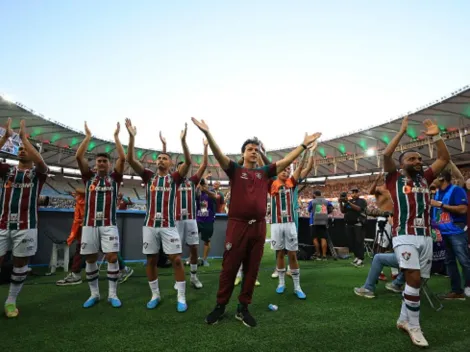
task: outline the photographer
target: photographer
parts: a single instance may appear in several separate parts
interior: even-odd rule
[[[359,197],[359,189],[354,187],[351,191],[352,196],[350,200],[346,192],[341,194],[339,199],[340,209],[344,216],[346,232],[350,245],[350,251],[352,250],[355,256],[355,258],[352,264],[357,267],[362,267],[364,258],[364,248],[365,228],[366,220],[365,211],[367,207],[367,203],[364,199]]]

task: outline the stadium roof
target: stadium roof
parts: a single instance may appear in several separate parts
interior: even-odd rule
[[[319,143],[316,154],[318,162],[316,176],[327,176],[343,174],[354,174],[375,171],[379,169],[375,155],[388,144],[393,137],[399,130],[403,115],[376,126],[356,131],[327,140],[323,140]],[[443,134],[450,136],[446,141],[455,163],[467,162],[470,160],[468,152],[468,136],[470,124],[470,87],[467,86],[454,92],[448,97],[443,97],[406,114],[409,118],[409,125],[407,135],[402,139],[403,144],[424,139],[422,122],[426,119],[431,119],[437,122]],[[43,144],[43,156],[46,162],[50,165],[72,168],[77,168],[74,154],[84,136],[83,132],[75,130],[56,121],[53,121],[17,102],[11,102],[4,97],[0,96],[0,125],[4,126],[8,117],[12,117],[12,127],[17,130],[20,120],[25,118],[30,138]],[[115,157],[115,147],[112,141],[93,138],[88,149],[90,161],[97,152],[106,152]],[[159,150],[136,148],[137,157],[147,166],[151,166],[158,156]],[[273,161],[279,160],[293,148],[284,148],[268,151],[268,157]],[[213,156],[209,156],[209,163],[211,171],[220,178],[225,178],[225,174],[220,169],[217,162]],[[432,159],[428,149],[420,145],[419,150],[423,155],[426,162]],[[182,153],[170,153],[174,159],[179,160],[183,158]],[[202,155],[195,155],[193,161],[198,165],[202,160]],[[351,156],[361,154],[365,157],[354,160]],[[333,160],[343,156],[340,161],[336,163],[336,174]],[[237,161],[240,157],[239,155],[228,155]],[[457,131],[464,131],[463,136],[458,137]],[[127,170],[127,174],[132,174],[131,170]]]

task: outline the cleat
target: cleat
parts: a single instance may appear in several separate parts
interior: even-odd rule
[[[274,279],[279,277],[279,275],[276,269],[272,274],[271,277],[272,278]]]
[[[387,276],[386,278],[385,274],[381,273],[379,276],[379,280],[382,281],[387,281]]]
[[[90,308],[92,307],[99,302],[100,298],[99,296],[92,296],[83,304],[83,308]]]
[[[240,284],[242,280],[242,278],[240,277],[236,277],[236,279],[234,285],[236,286]]]
[[[256,279],[255,286],[260,286],[261,285],[259,281],[257,280]]]
[[[404,321],[402,321],[398,320],[396,325],[398,330],[402,330],[403,331],[408,332],[409,328],[408,327],[408,322]]]
[[[392,283],[387,283],[385,286],[386,289],[392,292],[397,293],[401,293],[403,290],[403,288],[399,286],[395,285]]]
[[[178,300],[177,307],[177,311],[180,312],[186,312],[188,308],[187,304],[185,303],[179,302]]]
[[[285,290],[285,286],[283,285],[279,285],[276,290],[276,293],[281,294],[283,294]]]
[[[175,290],[179,289],[177,287],[177,283],[175,282],[174,286],[174,290]]]
[[[81,276],[73,273],[69,273],[65,278],[57,281],[56,284],[58,286],[64,286],[77,285],[82,283],[82,281]]]
[[[302,300],[306,299],[306,294],[300,289],[298,290],[294,290],[294,293],[297,297],[298,298]]]
[[[420,327],[416,327],[414,328],[408,328],[408,332],[413,344],[420,347],[428,347],[429,345],[422,332]]]
[[[110,297],[109,299],[108,297],[108,302],[111,303],[112,307],[115,308],[120,308],[122,305],[121,300],[120,302],[119,298],[115,297]]]
[[[120,284],[126,282],[129,277],[134,273],[134,270],[131,268],[126,266],[119,274],[118,284],[119,282]]]
[[[192,278],[191,277],[190,282],[191,286],[195,288],[196,289],[201,289],[203,286],[199,279],[196,277]]]
[[[19,311],[16,307],[16,304],[12,303],[8,303],[10,304],[5,304],[4,310],[7,318],[15,318],[19,315]]]
[[[161,300],[160,296],[156,296],[158,297],[152,297],[152,298],[147,304],[147,308],[150,309],[155,309],[159,304]]]

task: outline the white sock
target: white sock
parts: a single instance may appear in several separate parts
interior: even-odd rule
[[[392,266],[391,271],[392,276],[398,275],[399,274],[399,270],[397,268],[393,268]]]
[[[178,294],[177,292],[177,298],[178,302],[185,304],[186,302],[185,294],[186,282],[184,281],[176,282]]]
[[[11,276],[11,280],[8,297],[5,303],[8,304],[16,304],[16,300],[21,290],[26,279],[28,270],[28,265],[21,267],[13,267]]]
[[[300,269],[292,269],[291,272],[294,285],[294,290],[301,290],[300,283]]]
[[[285,275],[286,269],[284,268],[281,269],[277,268],[278,275],[279,281],[279,286],[285,286]]]
[[[108,262],[107,272],[108,284],[108,297],[111,298],[116,298],[117,296],[117,283],[119,276],[119,262],[111,263]]]
[[[402,298],[402,302],[400,314],[399,319],[399,321],[404,322],[408,322],[408,313],[404,298]]]
[[[92,263],[90,263],[86,262],[86,276],[92,296],[98,297],[99,295],[99,284],[98,286],[99,271],[98,266],[96,262]]]
[[[149,281],[150,291],[151,289],[152,295],[152,300],[158,298],[156,297],[160,297],[159,287],[158,282],[158,277],[157,279],[153,281]]]
[[[291,265],[287,265],[287,271],[291,271],[290,266]]]
[[[190,264],[190,268],[191,278],[196,278],[197,276],[197,269],[198,265],[196,264]]]
[[[408,324],[410,328],[420,328],[419,316],[420,317],[420,288],[414,288],[406,284],[403,294],[404,299],[404,303],[406,306],[408,317]]]

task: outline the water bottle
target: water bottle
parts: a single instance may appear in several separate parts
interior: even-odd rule
[[[271,304],[269,304],[268,308],[272,311],[276,311],[278,310],[278,306]]]

